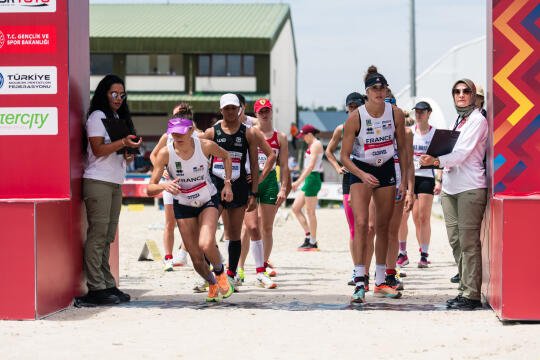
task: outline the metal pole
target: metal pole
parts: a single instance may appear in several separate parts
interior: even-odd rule
[[[413,101],[415,101],[416,93],[416,57],[415,34],[415,0],[410,0],[410,81],[411,85],[410,90],[411,88],[410,94]]]

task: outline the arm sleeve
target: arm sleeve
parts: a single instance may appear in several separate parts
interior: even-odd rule
[[[479,119],[475,119],[465,131],[462,131],[452,152],[438,157],[440,162],[440,167],[453,167],[459,165],[467,159],[481,140],[487,136],[488,126],[486,121],[483,117]]]
[[[107,133],[104,124],[103,126],[102,118],[105,118],[105,114],[100,111],[93,111],[90,115],[87,121],[86,126],[88,137],[106,137]]]

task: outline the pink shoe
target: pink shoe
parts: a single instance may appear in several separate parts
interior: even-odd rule
[[[397,266],[399,267],[403,267],[408,265],[409,264],[409,260],[407,255],[405,254],[401,254],[401,252],[398,256],[396,263]]]

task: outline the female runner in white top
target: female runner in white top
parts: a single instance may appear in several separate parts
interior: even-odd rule
[[[194,268],[209,284],[207,301],[212,302],[231,295],[235,288],[228,281],[215,240],[215,235],[217,226],[219,201],[214,184],[210,180],[208,168],[208,157],[213,156],[223,159],[225,175],[225,182],[221,195],[221,200],[231,201],[233,197],[230,181],[232,172],[232,163],[228,152],[221,148],[214,142],[193,137],[194,126],[191,120],[174,118],[169,121],[168,132],[174,139],[174,143],[170,144],[159,151],[147,190],[148,196],[154,196],[165,190],[171,193],[175,198],[174,207],[175,215],[185,247],[190,255]],[[161,177],[166,166],[169,174],[174,180],[160,183]],[[216,277],[211,273],[204,257],[205,255],[213,266]]]

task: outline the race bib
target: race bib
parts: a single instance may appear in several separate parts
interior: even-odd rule
[[[175,195],[177,199],[180,204],[192,207],[200,207],[210,201],[212,196],[207,182],[206,181],[192,188],[188,189],[181,189],[179,194]]]
[[[232,151],[228,153],[231,157],[232,163],[232,180],[234,181],[240,177],[240,173],[242,153]],[[222,179],[225,179],[225,172],[224,163],[222,158],[215,158],[212,165],[212,174]]]

